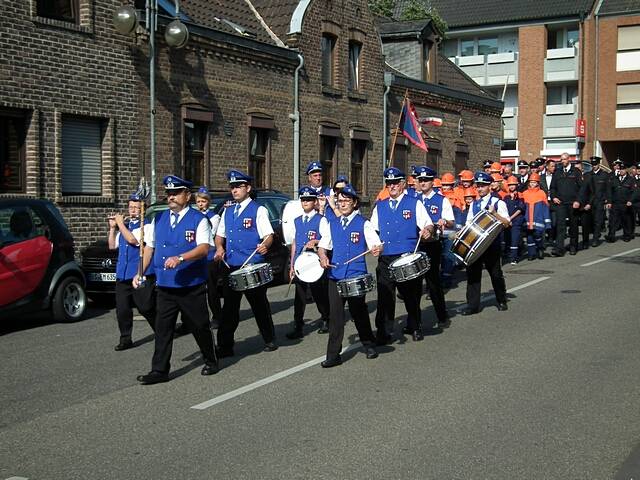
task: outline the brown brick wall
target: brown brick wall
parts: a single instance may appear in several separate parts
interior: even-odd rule
[[[518,146],[520,153],[520,159],[530,161],[538,157],[543,147],[543,120],[545,112],[546,98],[544,79],[544,60],[546,56],[546,50],[547,38],[546,29],[544,25],[521,27],[519,31],[518,114]]]

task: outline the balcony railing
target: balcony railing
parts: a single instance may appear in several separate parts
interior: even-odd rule
[[[517,127],[518,121],[518,107],[505,107],[502,115],[503,129],[503,138],[506,140],[512,140],[518,138],[518,131]]]
[[[563,81],[578,80],[578,48],[576,47],[553,49],[547,50],[544,69],[545,82]]]
[[[518,55],[514,52],[505,52],[496,54],[454,57],[448,58],[458,66],[477,83],[482,86],[493,86],[504,85],[506,81],[508,84],[513,85],[518,83]]]
[[[547,105],[544,120],[544,138],[561,137],[573,137],[575,134],[575,122],[577,118],[576,107],[574,104],[565,104],[561,105]]]

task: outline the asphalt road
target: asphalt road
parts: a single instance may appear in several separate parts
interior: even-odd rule
[[[91,318],[75,324],[53,324],[45,317],[33,319],[3,319],[0,341],[0,479],[315,479],[640,479],[640,296],[640,238],[628,243],[606,244],[573,256],[504,266],[511,299],[508,312],[497,312],[486,276],[482,287],[487,296],[482,313],[467,318],[454,313],[464,302],[464,280],[446,296],[454,321],[446,333],[417,342],[402,336],[403,305],[399,302],[396,342],[383,349],[379,359],[367,360],[357,347],[345,354],[346,364],[326,371],[319,367],[328,337],[316,334],[318,312],[312,304],[308,308],[308,335],[300,341],[287,341],[284,336],[292,319],[292,295],[285,299],[286,285],[269,290],[281,349],[263,354],[258,331],[244,302],[235,358],[223,360],[224,369],[215,376],[201,377],[199,353],[191,336],[180,337],[174,345],[172,382],[153,386],[138,386],[135,375],[148,372],[153,346],[151,331],[144,321],[135,322],[134,333],[138,348],[116,353],[117,329],[113,310],[91,310]],[[354,342],[355,328],[351,322],[346,329],[350,342]],[[375,294],[368,295],[370,311],[375,312]],[[433,315],[429,300],[424,299],[425,315]]]

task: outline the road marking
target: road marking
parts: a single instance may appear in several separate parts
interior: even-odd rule
[[[192,409],[199,410],[203,410],[231,399],[258,388],[294,374],[313,366],[320,364],[327,357],[323,356],[309,361],[252,383],[248,385],[239,388],[227,393],[190,407]],[[363,346],[360,341],[343,349],[342,354]]]
[[[26,477],[22,477],[12,476],[13,477],[9,477],[6,479],[4,480],[30,480]]]
[[[294,374],[321,363],[326,357],[322,356],[270,376],[234,390],[193,406],[189,408],[196,410],[203,410],[232,399],[266,385]],[[551,277],[541,277],[517,286],[507,290],[508,294],[534,285],[550,278]],[[358,342],[343,349],[341,353],[345,353],[361,347],[362,343]],[[493,295],[486,295],[481,299],[482,303]],[[454,310],[457,311],[462,309],[460,308]]]
[[[580,265],[582,267],[587,267],[618,257],[630,254],[640,250],[640,248],[635,248],[630,250],[613,255],[600,259]]]

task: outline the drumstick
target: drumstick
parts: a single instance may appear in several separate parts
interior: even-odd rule
[[[258,249],[262,244],[262,241],[245,261],[240,268],[240,269],[244,268],[251,258],[257,253]]]
[[[422,238],[421,235],[422,230],[425,228],[426,228],[427,224],[425,224],[425,226],[421,230],[416,243],[415,246],[413,253],[415,254],[416,253],[419,246],[419,244]]]
[[[288,288],[285,297],[286,299],[289,295],[293,279],[295,278],[295,273],[293,276],[292,275],[288,284]]]
[[[221,261],[222,259],[222,261],[228,269],[232,269],[231,268],[227,262],[222,258]]]

